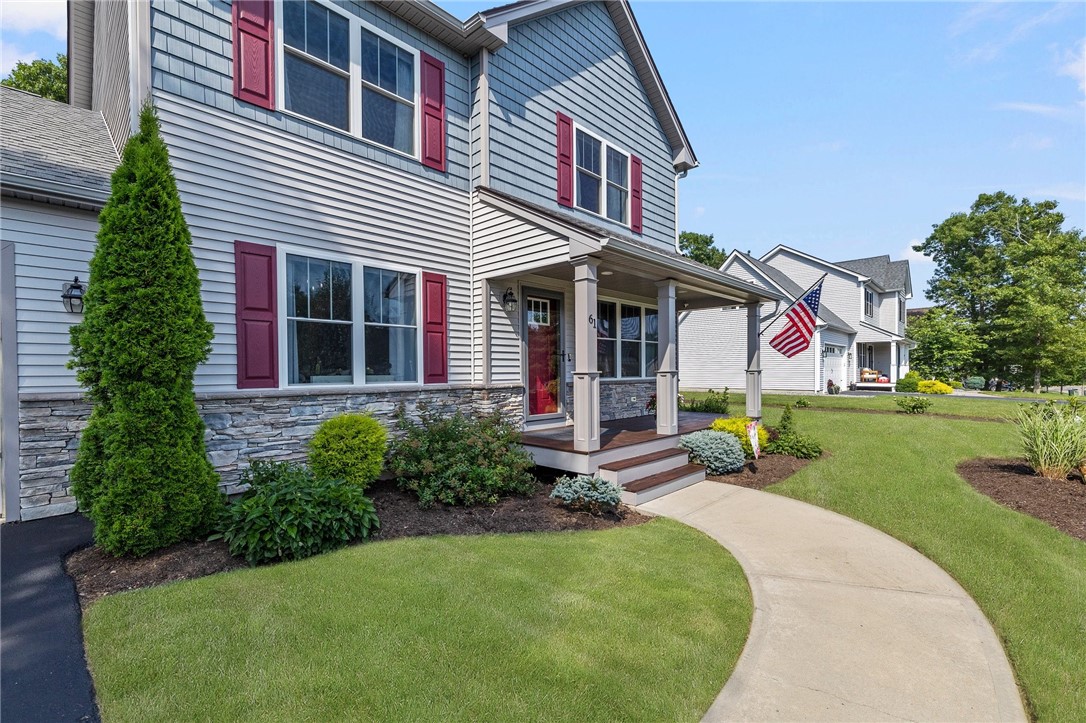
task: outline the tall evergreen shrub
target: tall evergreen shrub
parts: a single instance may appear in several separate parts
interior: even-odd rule
[[[156,115],[149,103],[141,110],[139,131],[126,145],[120,165],[113,175],[111,195],[101,213],[96,252],[92,258],[83,321],[71,329],[72,366],[94,407],[71,473],[73,495],[94,523],[96,542],[109,553],[139,555],[206,532],[222,503],[217,476],[207,458],[203,441],[204,426],[195,406],[193,378],[196,367],[208,357],[213,331],[202,310],[199,279],[190,246],[191,240]]]

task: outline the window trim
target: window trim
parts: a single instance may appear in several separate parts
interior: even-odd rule
[[[279,382],[279,389],[288,390],[359,389],[392,387],[402,389],[420,388],[426,386],[423,380],[422,316],[423,312],[422,269],[383,262],[345,253],[285,244],[276,244],[277,311]],[[352,283],[351,323],[352,329],[352,382],[348,384],[315,384],[289,383],[288,321],[286,312],[287,280],[287,254],[325,261],[344,263],[351,265]],[[371,268],[413,275],[416,280],[415,325],[380,325],[416,329],[416,381],[395,381],[365,382],[365,359],[364,271],[367,266]]]
[[[284,2],[296,2],[301,0],[274,0],[276,110],[287,116],[302,120],[333,132],[346,135],[375,147],[400,156],[421,161],[421,54],[419,49],[411,46],[327,0],[303,0],[316,3],[347,19],[349,24],[349,43],[348,104],[348,130],[338,128],[285,107],[285,82],[284,59],[287,52],[341,75],[345,75],[342,70],[302,51],[286,46],[284,38],[283,7]],[[413,153],[408,153],[362,136],[362,92],[361,37],[360,30],[364,29],[412,54],[414,59],[413,103]]]
[[[645,310],[655,310],[659,318],[659,308],[655,305],[614,297],[598,295],[596,316],[600,315],[597,307],[602,303],[616,304],[616,322],[615,337],[600,337],[597,327],[597,341],[615,342],[615,364],[616,376],[604,376],[597,366],[601,380],[610,381],[647,381],[656,379],[656,374],[644,375],[647,360],[646,353],[646,344],[657,344],[657,354],[659,354],[660,340],[653,342],[646,339],[647,326],[645,320]],[[624,340],[621,336],[621,309],[622,305],[640,308],[641,314],[641,332],[639,342],[641,349],[641,376],[622,376],[621,353],[621,345],[623,341],[630,343],[634,340]]]
[[[572,125],[573,131],[572,165],[573,169],[573,207],[577,209],[601,218],[607,222],[616,224],[632,230],[632,165],[631,160],[634,155],[574,121]],[[578,164],[577,153],[577,132],[581,132],[601,143],[601,163],[600,190],[598,194],[600,212],[593,211],[580,205],[578,201],[578,191],[577,174],[583,168]],[[624,207],[625,221],[617,221],[609,217],[606,213],[606,193],[609,182],[607,175],[607,152],[609,148],[626,156],[626,199]],[[595,175],[590,170],[584,169],[587,174]]]
[[[863,300],[865,317],[870,318],[874,318],[874,291],[865,286],[863,287],[864,293]]]

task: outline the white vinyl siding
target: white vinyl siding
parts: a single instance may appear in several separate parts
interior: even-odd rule
[[[359,257],[381,268],[418,268],[448,275],[448,305],[449,383],[468,383],[471,378],[471,322],[469,270],[468,194],[331,148],[166,94],[157,93],[155,98],[193,240],[193,249],[201,275],[205,314],[216,327],[211,357],[197,372],[198,391],[223,391],[236,389],[233,244],[235,240],[305,249],[309,254]]]

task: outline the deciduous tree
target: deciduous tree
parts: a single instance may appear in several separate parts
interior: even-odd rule
[[[712,234],[703,234],[685,231],[680,234],[679,245],[681,253],[693,260],[718,270],[723,264],[727,257],[726,253],[714,245],[714,238]]]
[[[909,338],[917,342],[917,347],[910,353],[910,367],[926,378],[946,380],[960,379],[970,374],[977,367],[977,354],[983,349],[983,345],[970,322],[942,307],[935,307],[909,323],[907,334]]]
[[[38,58],[30,62],[17,61],[9,76],[0,81],[4,85],[34,93],[40,96],[64,103],[68,103],[68,79],[67,56],[63,54],[57,54],[55,62]]]

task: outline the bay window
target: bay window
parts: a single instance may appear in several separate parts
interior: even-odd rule
[[[653,376],[657,370],[658,336],[658,313],[656,309],[633,304],[604,301],[599,301],[597,315],[597,360],[601,378],[644,378]]]

